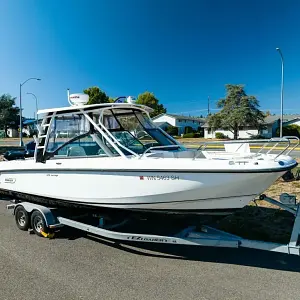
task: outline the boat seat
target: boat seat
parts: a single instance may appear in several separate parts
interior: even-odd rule
[[[83,147],[79,146],[73,146],[69,148],[67,152],[67,156],[87,156],[85,151]]]
[[[249,143],[236,143],[232,144],[224,144],[225,152],[232,153],[251,153]]]

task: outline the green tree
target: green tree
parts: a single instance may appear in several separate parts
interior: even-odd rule
[[[226,98],[220,99],[217,104],[217,108],[221,108],[221,111],[215,114],[208,117],[208,123],[210,128],[213,129],[222,128],[222,129],[231,131],[234,135],[234,139],[238,139],[239,128],[242,126],[250,126],[258,128],[264,119],[264,115],[262,111],[259,110],[259,103],[255,96],[248,96],[244,89],[244,85],[237,85],[227,84],[226,89],[227,91]]]
[[[154,117],[160,114],[165,113],[167,112],[166,108],[162,105],[164,104],[159,104],[159,100],[157,99],[153,93],[147,91],[143,93],[138,95],[137,102],[135,103],[151,107],[154,111],[149,115],[152,117]]]
[[[15,106],[15,102],[16,98],[8,94],[4,94],[0,96],[0,128],[4,129],[5,135],[5,137],[8,137],[7,133],[8,127],[12,128],[17,129],[19,124],[19,108]]]
[[[300,126],[295,124],[291,124],[291,125],[285,126],[284,125],[282,129],[283,131],[283,136],[293,136],[300,137]],[[280,128],[277,128],[276,131],[276,136],[279,137],[280,135]]]
[[[271,113],[268,109],[265,113],[266,118],[267,116],[271,116]]]
[[[87,104],[95,104],[106,103],[110,102],[108,97],[105,92],[102,91],[99,87],[95,86],[94,87],[90,87],[84,90],[83,92],[88,95],[89,95],[89,100]]]

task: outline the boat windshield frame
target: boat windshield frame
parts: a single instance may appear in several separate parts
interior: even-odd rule
[[[150,148],[162,146],[161,151],[180,151],[186,149],[181,145],[172,137],[156,125],[151,119],[148,111],[139,105],[127,105],[99,107],[89,110],[79,108],[71,113],[73,115],[82,116],[89,126],[89,130],[70,138],[52,151],[49,151],[48,146],[50,142],[50,136],[56,129],[54,121],[61,119],[70,112],[60,111],[55,111],[47,113],[44,117],[42,123],[39,127],[39,134],[36,140],[35,160],[38,162],[46,162],[46,160],[53,158],[60,158],[55,156],[61,149],[76,141],[93,135],[93,139],[104,153],[106,157],[121,156],[125,158],[136,157],[141,157]],[[122,117],[132,118],[142,130],[152,141],[149,143],[144,143],[141,141],[143,137],[138,138],[134,133],[127,128],[121,121]],[[116,123],[116,128],[108,128],[104,120],[111,117]],[[79,156],[82,157],[96,157],[100,155],[93,155],[91,156]],[[63,158],[74,158],[74,156],[67,156]],[[136,147],[129,147],[132,143]],[[162,149],[166,146],[170,146],[166,149]],[[123,142],[125,139],[128,143]],[[171,146],[174,145],[174,150]]]

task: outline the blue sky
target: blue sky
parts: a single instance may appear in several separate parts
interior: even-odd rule
[[[50,1],[18,0],[1,0],[0,33],[1,40],[0,55],[0,94],[7,93],[19,98],[19,84],[30,77],[40,77],[43,81],[29,81],[22,88],[24,112],[27,117],[34,116],[35,104],[33,99],[27,92],[35,93],[38,98],[40,108],[67,106],[66,89],[70,88],[72,92],[79,92],[90,86],[98,86],[110,96],[131,95],[136,96],[146,90],[153,92],[167,108],[169,112],[199,115],[206,112],[208,95],[211,99],[211,107],[215,108],[216,101],[225,95],[225,83],[246,84],[246,93],[257,96],[263,110],[269,109],[275,113],[279,113],[280,103],[281,61],[275,47],[281,47],[285,60],[285,113],[300,113],[300,1],[256,0],[246,1],[172,0],[116,0],[112,1],[92,0],[56,0]]]

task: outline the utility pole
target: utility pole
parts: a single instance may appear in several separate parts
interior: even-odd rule
[[[283,55],[280,49],[281,48],[276,48],[276,49],[280,55],[281,61],[281,101],[280,105],[281,109],[280,126],[280,137],[284,136],[283,135],[283,108],[284,86],[284,62]]]
[[[36,126],[38,130],[38,114],[37,116],[38,108],[38,101],[36,95],[32,93],[27,92],[27,94],[28,94],[32,95],[35,99],[36,111],[35,117],[36,121]]]
[[[210,97],[208,95],[208,116],[210,113]]]

